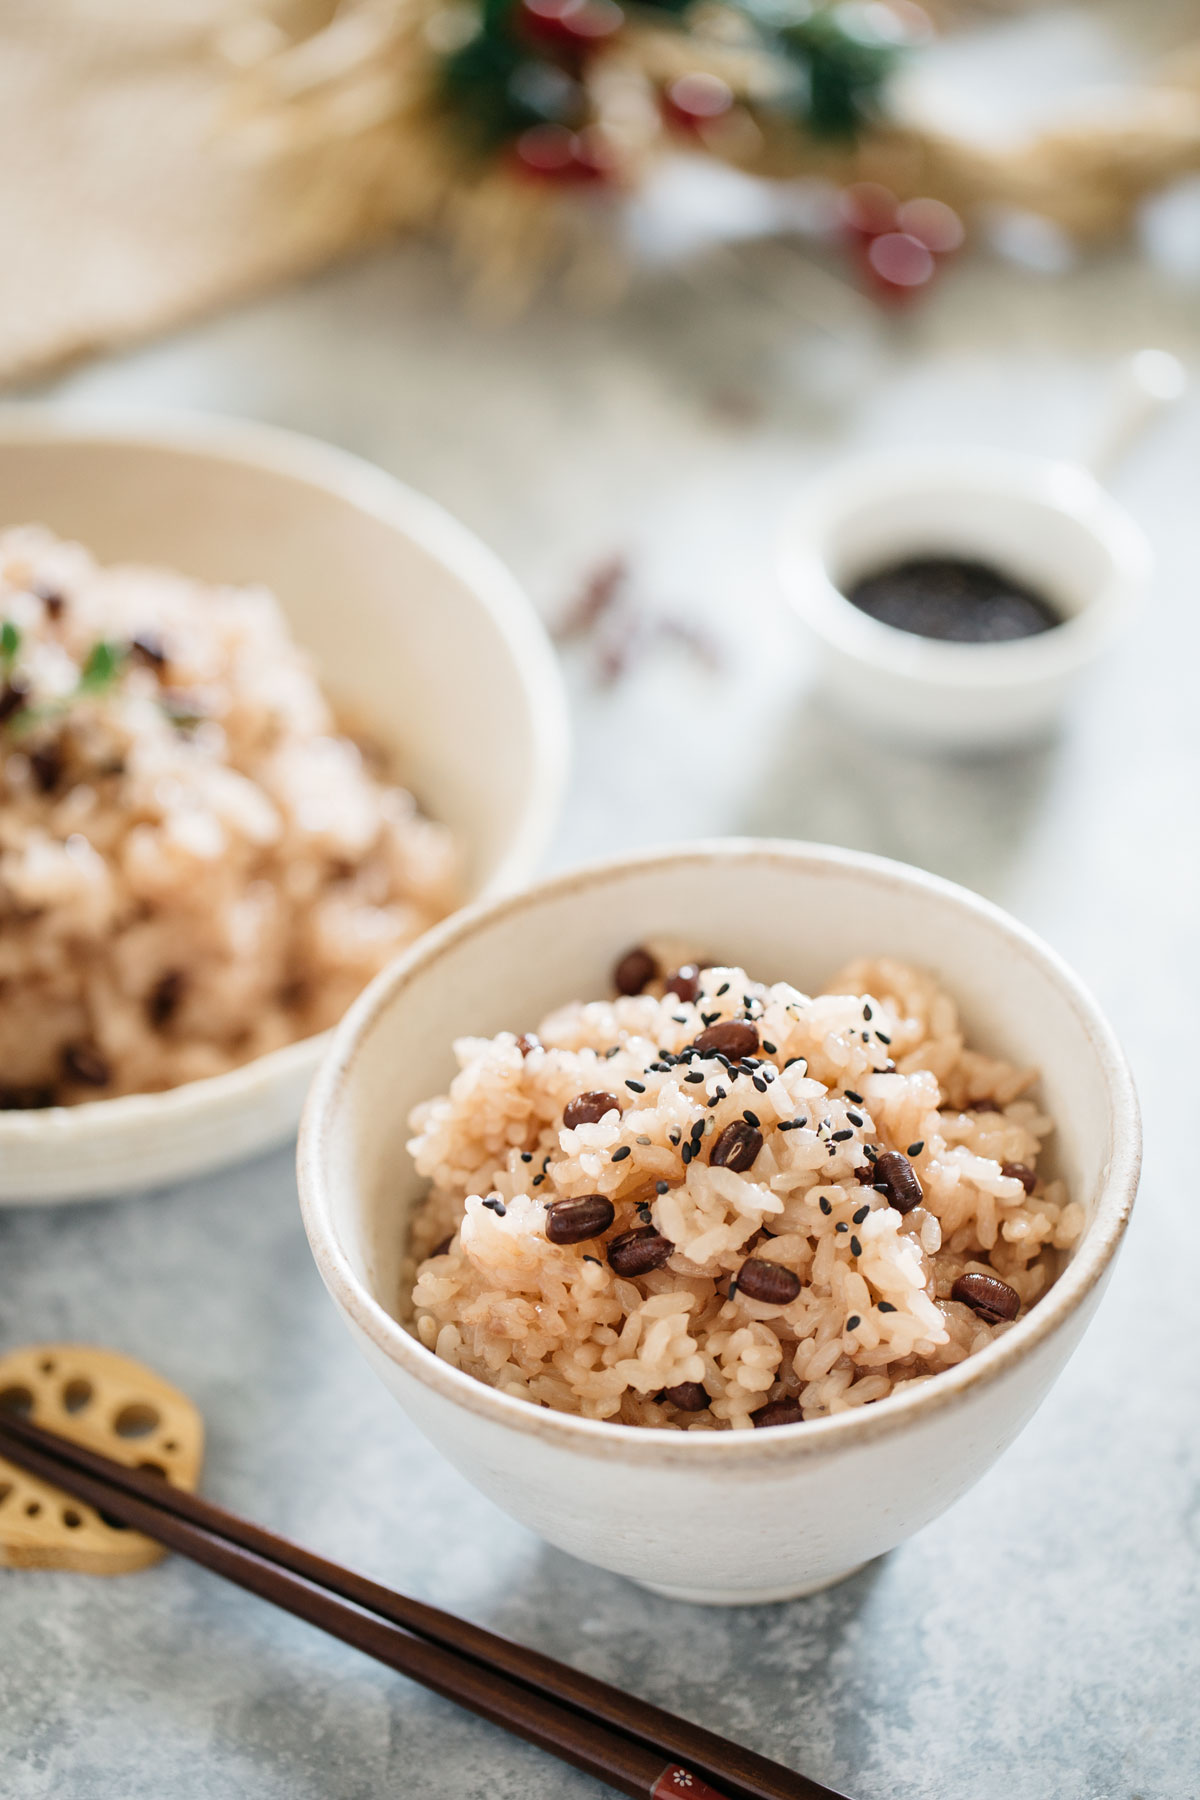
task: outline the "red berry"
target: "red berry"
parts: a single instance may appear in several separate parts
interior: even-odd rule
[[[599,42],[620,30],[625,21],[624,11],[614,0],[523,0],[523,11],[530,26],[541,35],[581,46]]]
[[[960,217],[950,206],[933,198],[921,197],[905,202],[899,209],[895,223],[900,231],[917,239],[930,251],[938,255],[949,254],[961,247],[965,236],[964,226]]]
[[[703,72],[696,72],[678,78],[668,87],[663,96],[664,111],[676,123],[686,128],[699,128],[725,115],[734,104],[733,90],[720,77]]]
[[[590,129],[577,134],[561,124],[543,124],[528,128],[515,140],[514,153],[520,168],[527,174],[556,181],[582,183],[605,180],[613,173],[613,160],[602,135]]]
[[[867,250],[866,259],[869,271],[884,291],[895,297],[905,296],[924,286],[932,277],[935,267],[934,257],[928,248],[915,237],[902,232],[889,232],[873,239]]]
[[[897,198],[890,190],[878,183],[862,182],[850,185],[839,195],[838,208],[842,220],[847,229],[856,236],[871,238],[896,230]]]

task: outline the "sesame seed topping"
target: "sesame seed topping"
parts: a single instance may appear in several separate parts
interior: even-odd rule
[[[681,1160],[686,1167],[691,1161],[694,1153],[692,1145],[690,1143],[683,1145],[681,1151]]]
[[[585,1253],[583,1260],[587,1262],[595,1264],[597,1266],[601,1266],[600,1259],[590,1254]]]
[[[850,1241],[850,1246],[852,1254],[856,1257],[861,1257],[862,1253],[862,1248],[861,1243],[857,1235],[852,1235]]]
[[[849,1139],[854,1135],[851,1129],[843,1129],[832,1134],[832,1142],[842,1142]]]
[[[652,1139],[648,1136],[639,1134],[634,1140],[639,1146],[646,1147],[650,1146]]]
[[[762,1041],[762,1048],[770,1055],[776,1054],[776,1045],[764,1039]]]
[[[860,1207],[852,1216],[854,1225],[861,1225],[869,1214],[871,1210],[869,1203]]]
[[[758,1092],[765,1093],[768,1085],[766,1080],[761,1076],[756,1074],[752,1079],[753,1085]]]
[[[861,1317],[856,1314],[849,1316],[846,1322],[846,1330],[852,1331],[858,1328],[861,1323]]]
[[[627,1145],[621,1146],[612,1153],[611,1161],[615,1163],[625,1159],[631,1154],[631,1147]]]
[[[484,1199],[483,1205],[494,1212],[500,1217],[504,1217],[506,1213],[506,1207],[503,1201],[497,1196],[492,1196]]]
[[[540,1173],[533,1178],[532,1185],[535,1188],[543,1183],[545,1179],[544,1173]]]
[[[924,1140],[919,1140],[907,1146],[907,1156],[912,1157],[918,1156],[924,1151]]]
[[[703,1082],[706,1078],[703,1071],[690,1071],[685,1077],[685,1082],[692,1084],[698,1084]]]
[[[827,1196],[822,1195],[819,1200],[819,1204],[821,1212],[827,1216],[832,1213],[832,1204]]]
[[[527,1164],[532,1162],[533,1157],[531,1152],[526,1151],[520,1153],[520,1160]]]
[[[753,1112],[746,1108],[742,1115],[746,1122],[753,1127],[758,1128],[761,1122],[759,1117]]]
[[[869,1004],[864,1004],[862,1011],[863,1019],[869,1022],[873,1016],[872,1010]]]
[[[848,1225],[843,1221],[839,1221],[835,1226],[835,1231],[838,1233],[846,1233],[849,1229]]]
[[[897,1310],[896,1306],[892,1303],[882,1300],[877,1303],[877,1310],[882,1313],[891,1313]]]
[[[717,991],[717,998],[723,997],[729,990],[730,984],[727,980]]]
[[[874,1035],[875,1035],[878,1041],[886,1045],[890,1046],[892,1041],[891,1037],[877,1030]]]
[[[656,1183],[656,1194],[663,1195],[669,1191],[669,1184],[666,1180],[661,1180]]]
[[[861,1127],[864,1122],[862,1115],[848,1110],[846,1116],[851,1125],[855,1127]]]
[[[845,1097],[856,1104],[862,1104],[862,1096],[851,1090],[844,1090]]]
[[[626,1078],[625,1084],[631,1091],[638,1094],[642,1094],[646,1092],[645,1084],[630,1078]]]

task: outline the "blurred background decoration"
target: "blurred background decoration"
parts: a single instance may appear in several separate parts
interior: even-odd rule
[[[548,277],[561,277],[576,301],[609,301],[661,247],[644,215],[649,194],[685,207],[694,191],[664,177],[681,164],[721,166],[772,197],[747,207],[760,233],[787,236],[881,302],[918,294],[966,237],[1050,267],[1082,247],[1129,232],[1149,199],[1200,171],[1200,38],[1193,0],[1141,9],[1071,8],[1117,36],[1120,79],[1086,53],[1076,85],[1021,83],[1007,117],[956,100],[953,44],[1037,7],[935,0],[929,12],[902,0],[236,0],[9,0],[0,52],[0,138],[7,175],[0,198],[5,241],[21,247],[0,272],[0,376],[16,376],[162,327],[401,229],[445,233],[462,262],[470,291],[491,311],[512,312]]]

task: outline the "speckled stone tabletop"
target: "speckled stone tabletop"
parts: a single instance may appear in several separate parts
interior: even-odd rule
[[[446,502],[509,559],[549,617],[598,557],[628,551],[641,604],[688,612],[721,647],[716,671],[667,643],[605,687],[585,649],[567,654],[578,742],[570,798],[551,862],[702,832],[778,832],[869,848],[931,867],[997,898],[1049,939],[1092,983],[1126,1043],[1145,1102],[1148,1149],[1143,1191],[1117,1275],[1086,1342],[1029,1428],[976,1489],[920,1536],[832,1591],[790,1604],[725,1611],[669,1603],[548,1549],[474,1493],[415,1432],[356,1355],[318,1281],[299,1225],[290,1148],[215,1179],[111,1203],[0,1214],[0,1344],[61,1337],[109,1344],[152,1362],[196,1398],[211,1432],[204,1486],[211,1495],[332,1555],[697,1718],[862,1800],[1192,1800],[1200,1790],[1200,1370],[1195,1349],[1200,1230],[1186,1145],[1200,1070],[1190,1015],[1197,991],[1200,610],[1196,577],[1200,399],[1187,401],[1123,469],[1117,487],[1152,536],[1161,568],[1152,608],[1049,747],[991,762],[926,760],[835,733],[819,704],[771,574],[771,540],[781,508],[807,476],[851,447],[962,439],[1069,452],[1095,426],[1108,362],[1139,343],[1158,342],[1200,367],[1200,293],[1127,259],[1103,262],[1048,282],[980,259],[953,271],[926,305],[882,330],[827,299],[819,279],[765,247],[708,281],[657,275],[613,314],[569,317],[552,299],[507,328],[465,320],[435,254],[405,246],[56,383],[52,399],[127,412],[175,404],[263,417],[345,443]],[[587,1800],[599,1786],[178,1560],[113,1582],[44,1572],[0,1577],[0,1794],[9,1800]],[[697,780],[665,747],[711,733],[728,749]]]

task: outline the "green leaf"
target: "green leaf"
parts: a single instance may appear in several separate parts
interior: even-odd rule
[[[901,45],[872,28],[869,14],[855,4],[826,5],[778,26],[778,44],[800,79],[794,106],[813,135],[820,138],[851,140],[882,111],[882,90],[902,51]]]
[[[5,620],[0,627],[0,658],[7,663],[11,663],[17,654],[21,639],[21,634],[17,626],[11,620]]]
[[[120,647],[105,640],[98,640],[92,647],[85,662],[78,685],[80,692],[95,693],[101,691],[112,683],[118,672],[125,654]]]

